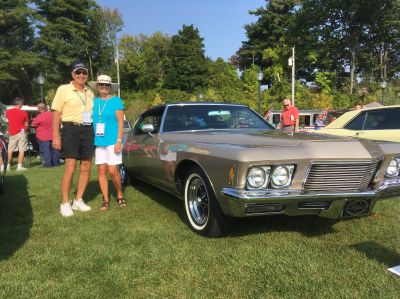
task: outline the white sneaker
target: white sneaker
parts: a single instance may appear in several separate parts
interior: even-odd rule
[[[4,170],[4,165],[1,165],[0,168],[0,172],[3,172]]]
[[[90,211],[91,209],[91,207],[85,204],[83,200],[82,199],[80,200],[74,200],[72,205],[72,209],[75,210],[84,212],[86,211]]]
[[[60,212],[63,217],[69,217],[73,215],[73,210],[72,212],[71,204],[69,203],[62,203],[60,206]]]
[[[22,166],[18,166],[16,170],[17,171],[25,171],[28,169]]]

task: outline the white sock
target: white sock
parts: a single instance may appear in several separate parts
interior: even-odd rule
[[[24,166],[22,164],[18,163],[18,167],[17,165],[18,168]]]

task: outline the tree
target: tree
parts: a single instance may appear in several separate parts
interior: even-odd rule
[[[107,46],[102,39],[105,28],[101,8],[92,0],[36,0],[37,10],[41,17],[41,22],[38,26],[40,36],[38,40],[38,46],[44,61],[43,68],[47,70],[47,79],[54,84],[58,84],[66,81],[70,79],[70,65],[76,60],[81,60],[89,64],[91,76],[94,77],[96,70],[109,61]]]
[[[207,84],[208,88],[205,95],[206,95],[205,99],[217,102],[240,102],[242,98],[244,98],[241,92],[243,86],[237,72],[236,67],[225,61],[221,58],[218,58],[214,61],[208,59],[208,73]]]
[[[238,50],[234,59],[237,63],[240,69],[245,69],[255,64],[260,66],[263,69],[272,65],[267,61],[263,61],[262,56],[263,51],[268,48],[273,49],[280,41],[284,40],[290,43],[290,29],[293,25],[295,14],[300,0],[269,0],[265,8],[261,7],[254,11],[250,11],[249,13],[258,17],[258,20],[254,23],[245,25],[245,29],[248,40],[243,42],[242,43],[242,47]]]
[[[34,10],[28,7],[28,1],[24,0],[4,0],[0,9],[0,94],[3,96],[2,101],[8,101],[17,96],[24,96],[27,101],[31,100],[33,96],[32,85],[32,80],[37,76],[36,67],[40,62],[37,53],[34,52],[34,34],[33,32]]]
[[[136,90],[157,89],[161,88],[164,83],[165,72],[164,67],[164,63],[166,59],[167,52],[170,46],[171,38],[161,33],[157,32],[149,37],[143,35],[135,36],[125,35],[120,39],[121,62],[121,81],[124,88]]]
[[[103,30],[104,39],[101,39],[109,52],[108,55],[109,59],[108,64],[106,67],[111,68],[114,62],[114,58],[117,56],[118,42],[117,34],[122,30],[124,23],[122,17],[120,13],[117,9],[111,9],[105,6],[102,10],[102,17],[104,24],[104,32]]]
[[[165,66],[165,82],[164,86],[169,89],[178,89],[190,92],[200,89],[204,89],[206,87],[207,77],[206,59],[204,53],[204,49],[203,38],[200,37],[198,29],[194,28],[193,25],[188,26],[184,25],[177,35],[172,36],[171,45],[168,51]]]

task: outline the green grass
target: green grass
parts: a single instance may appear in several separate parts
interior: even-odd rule
[[[52,169],[41,169],[35,161],[27,172],[21,173],[10,171],[6,178],[6,193],[0,196],[0,298],[246,298],[398,298],[400,293],[400,277],[386,271],[388,267],[400,265],[400,200],[390,200],[377,203],[374,216],[338,222],[315,217],[262,217],[236,221],[233,232],[226,238],[207,239],[192,232],[184,223],[182,203],[173,197],[148,185],[142,184],[125,188],[128,206],[120,209],[113,200],[109,212],[100,212],[101,197],[97,183],[97,174],[94,168],[85,198],[93,210],[87,213],[76,212],[72,218],[62,218],[59,213],[60,192],[59,188],[63,167]]]

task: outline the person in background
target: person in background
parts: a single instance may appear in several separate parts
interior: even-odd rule
[[[60,165],[59,160],[59,150],[54,149],[52,146],[52,142],[53,130],[52,123],[53,113],[47,110],[46,104],[41,103],[36,106],[40,114],[34,118],[31,124],[32,127],[36,128],[36,138],[38,142],[40,151],[42,158],[42,167],[52,167]]]
[[[356,103],[355,107],[354,108],[355,110],[359,110],[363,109],[363,105],[360,103]]]
[[[315,130],[321,130],[326,125],[324,116],[323,114],[319,114],[316,119],[314,123],[314,126]]]
[[[24,171],[28,169],[23,166],[25,152],[27,149],[27,129],[29,120],[28,115],[25,111],[21,110],[24,101],[22,97],[18,97],[14,99],[13,103],[15,107],[6,111],[6,118],[8,119],[9,129],[9,135],[10,135],[8,147],[8,168],[9,170],[12,160],[13,152],[17,150],[17,148],[19,152],[18,157],[18,162],[17,171]]]
[[[53,116],[53,134],[52,143],[53,149],[60,150],[60,157],[65,160],[65,169],[61,184],[62,198],[62,202],[60,206],[60,212],[62,216],[68,217],[73,215],[73,210],[80,211],[90,211],[91,207],[85,204],[82,198],[85,190],[89,181],[92,159],[94,155],[94,136],[92,126],[92,119],[93,103],[94,93],[85,85],[88,75],[88,69],[86,65],[81,62],[77,62],[72,65],[71,73],[73,80],[68,84],[63,85],[58,88],[52,104]],[[69,195],[78,160],[80,161],[80,165],[76,196],[71,206]]]
[[[110,201],[109,196],[107,172],[109,174],[117,193],[117,204],[122,207],[126,206],[126,202],[122,190],[120,173],[117,166],[122,163],[122,144],[124,109],[122,101],[118,96],[114,96],[112,92],[118,89],[118,84],[112,82],[111,78],[106,75],[99,75],[96,81],[92,81],[87,84],[92,88],[97,89],[99,96],[94,99],[93,112],[93,127],[95,135],[95,163],[98,167],[99,183],[101,191],[103,195],[103,202],[100,209],[103,211],[108,211]]]
[[[299,113],[298,109],[294,106],[292,106],[291,102],[289,99],[285,98],[282,102],[284,108],[281,114],[281,119],[280,123],[281,131],[285,133],[288,133],[297,132],[299,128]]]

